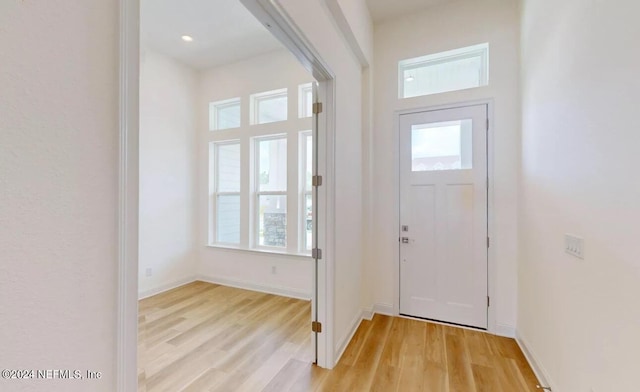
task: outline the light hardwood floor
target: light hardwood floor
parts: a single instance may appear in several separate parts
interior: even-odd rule
[[[363,321],[338,365],[331,371],[312,366],[310,331],[310,302],[200,282],[196,282],[140,301],[139,308],[139,391],[153,392],[158,391],[214,391],[233,392],[338,391],[513,392],[536,391],[536,379],[514,340],[479,332],[403,318],[376,315],[371,321]]]

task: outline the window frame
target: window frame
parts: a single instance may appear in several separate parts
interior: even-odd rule
[[[490,46],[488,42],[479,44],[437,53],[406,59],[402,60],[398,62],[398,99],[406,99],[428,96],[469,89],[484,87],[489,85],[489,58]],[[444,64],[461,60],[474,58],[479,56],[481,60],[480,76],[479,85],[460,89],[454,89],[438,92],[408,96],[405,96],[405,79],[404,72],[406,71]]]
[[[221,141],[209,141],[210,148],[209,150],[211,155],[211,146],[213,146],[213,157],[210,156],[209,160],[211,168],[211,161],[213,158],[213,173],[210,173],[210,184],[211,222],[209,243],[215,245],[239,247],[242,243],[242,218],[240,215],[239,226],[239,237],[237,243],[219,241],[218,222],[219,214],[218,209],[219,205],[218,200],[220,196],[238,196],[241,203],[242,193],[242,147],[240,138]],[[229,145],[237,145],[239,148],[240,177],[239,181],[240,185],[238,192],[226,191],[219,192],[219,184],[220,176],[219,171],[220,167],[219,160],[220,155],[218,150],[222,146],[227,146]]]
[[[290,218],[288,212],[288,207],[289,203],[288,196],[289,182],[287,178],[287,182],[285,190],[273,191],[260,191],[260,151],[259,144],[264,141],[285,140],[288,147],[289,141],[288,133],[279,133],[270,135],[258,136],[251,138],[251,143],[253,150],[252,161],[253,176],[252,174],[253,183],[251,200],[253,200],[251,211],[251,218],[253,229],[253,234],[252,249],[287,252],[289,245],[289,237],[286,231],[285,246],[272,246],[260,244],[260,196],[284,196],[286,199],[286,223],[289,228]],[[287,153],[286,176],[288,177],[289,165],[289,158]]]
[[[306,169],[302,165],[298,146],[300,133],[313,128],[313,117],[299,118],[295,112],[300,106],[300,86],[313,86],[313,82],[309,83],[302,80],[297,80],[293,83],[286,83],[283,88],[255,94],[250,91],[242,92],[240,96],[243,113],[248,113],[242,119],[240,128],[236,130],[226,130],[213,132],[203,129],[202,137],[206,140],[210,158],[206,160],[208,166],[204,170],[209,171],[207,204],[209,208],[205,239],[208,247],[299,257],[310,257],[310,252],[305,249],[306,244],[301,236],[305,234],[306,211],[301,192],[300,172]],[[210,161],[214,156],[213,148],[209,149],[209,145],[239,142],[241,154],[240,171],[240,238],[239,243],[218,242],[218,198],[214,192],[217,188],[217,173],[212,170],[219,165]],[[286,138],[287,180],[287,190],[256,192],[256,174],[260,172],[256,167],[258,162],[255,152],[255,139]],[[286,196],[286,247],[259,245],[259,211],[260,195]],[[271,92],[287,92],[287,121],[259,124],[251,124],[251,109],[252,97],[264,96]],[[221,100],[210,103],[228,102],[231,100]],[[237,192],[230,192],[228,194],[237,196]],[[313,203],[316,195],[312,193]],[[278,208],[277,212],[285,211]]]
[[[287,121],[289,120],[289,112],[288,108],[289,104],[288,88],[282,88],[278,89],[256,93],[250,95],[250,125],[262,125],[275,123]],[[286,98],[287,102],[286,109],[286,117],[282,120],[278,120],[266,122],[259,122],[260,112],[260,103],[266,100],[272,99],[282,97]]]
[[[311,254],[313,243],[307,244],[306,235],[307,227],[306,218],[306,201],[307,197],[312,197],[312,212],[313,214],[313,185],[307,190],[306,171],[310,169],[313,176],[313,167],[307,169],[307,150],[306,146],[307,138],[311,138],[312,148],[312,154],[313,152],[313,130],[307,130],[298,132],[299,138],[299,158],[298,162],[299,178],[298,182],[299,186],[298,196],[299,200],[298,223],[298,234],[299,238],[298,243],[298,252],[305,254]],[[312,225],[314,224],[314,218],[312,214]],[[309,249],[306,248],[308,244]]]
[[[313,116],[313,111],[312,107],[313,103],[313,88],[312,83],[305,83],[307,84],[302,84],[298,86],[298,119],[310,118],[314,117]],[[310,102],[307,102],[307,95],[310,91],[312,95]],[[310,115],[307,115],[307,108],[311,109]]]
[[[241,97],[232,98],[218,101],[210,102],[209,105],[209,132],[230,130],[234,129],[238,129],[242,127],[242,101]],[[231,107],[232,106],[238,106],[239,112],[239,119],[238,126],[221,128],[219,126],[219,122],[220,118],[219,113],[220,109]]]

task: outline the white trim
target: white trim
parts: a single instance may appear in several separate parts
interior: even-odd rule
[[[372,308],[370,309],[365,309],[367,308],[363,309],[362,310],[362,319],[365,320],[372,320],[372,319],[375,314],[375,313]]]
[[[495,218],[494,195],[495,180],[494,171],[495,163],[494,125],[495,121],[494,114],[494,100],[492,98],[481,101],[487,105],[487,117],[489,124],[487,134],[487,175],[489,182],[487,193],[487,234],[490,239],[490,245],[488,249],[488,258],[487,285],[489,297],[495,299],[491,301],[494,305],[488,307],[488,331],[498,335],[498,323],[495,303],[498,297],[497,292],[498,270],[496,263],[497,259],[496,254],[496,243],[499,242],[495,233]],[[513,327],[513,337],[515,337],[515,327]]]
[[[311,196],[313,204],[314,193],[313,186],[307,190],[307,172],[310,171],[313,175],[313,158],[311,164],[311,167],[307,167],[307,158],[309,157],[307,153],[307,141],[311,138],[312,149],[314,149],[313,142],[313,130],[308,131],[302,131],[298,132],[298,139],[297,141],[298,153],[298,220],[297,224],[298,246],[297,252],[306,255],[310,257],[313,246],[313,237],[311,243],[307,243],[307,198]],[[313,223],[313,206],[312,204],[311,220]],[[314,157],[312,152],[311,158]]]
[[[312,92],[313,88],[312,87],[312,83],[307,83],[298,85],[298,119],[308,119],[313,117],[313,115],[307,117],[307,109],[312,110],[313,100],[313,95],[311,102],[307,102],[306,94],[309,92]]]
[[[497,269],[494,264],[496,259],[495,255],[494,214],[494,134],[494,98],[455,102],[445,104],[417,107],[394,111],[394,163],[397,183],[399,184],[399,119],[401,115],[408,114],[480,105],[487,105],[487,116],[489,123],[489,128],[487,132],[487,175],[489,179],[489,185],[487,193],[488,208],[487,213],[487,223],[488,227],[487,234],[491,239],[491,245],[488,249],[488,260],[487,279],[488,295],[492,298],[496,298]],[[394,268],[394,284],[395,300],[392,315],[399,315],[400,292],[399,281],[400,277],[399,242],[396,246],[396,268]],[[495,312],[496,306],[489,306],[487,317],[487,331],[493,334],[500,335]],[[396,210],[396,222],[400,222],[399,210]]]
[[[318,174],[323,176],[325,180],[323,186],[318,189],[318,220],[323,215],[326,223],[318,233],[318,247],[324,250],[325,257],[318,261],[318,298],[323,298],[322,302],[318,301],[319,311],[319,320],[327,325],[326,334],[320,334],[318,346],[322,344],[324,348],[318,348],[318,365],[327,368],[332,368],[338,363],[329,359],[335,358],[333,344],[334,340],[335,262],[335,209],[336,201],[335,170],[335,137],[336,90],[333,79],[319,83],[319,98],[327,109],[319,117],[318,129],[325,130],[324,138],[319,137],[318,150]],[[325,169],[323,173],[320,169]]]
[[[266,293],[281,296],[310,301],[311,299],[311,293],[287,287],[266,285],[240,280],[222,277],[199,275],[194,280],[242,289]]]
[[[516,332],[516,341],[537,378],[539,383],[543,386],[551,387],[554,392],[559,392],[556,384],[551,378],[548,372],[539,359],[539,357],[533,350],[524,337],[518,332]]]
[[[371,320],[375,314],[385,315],[386,316],[398,316],[398,314],[394,312],[394,308],[392,304],[380,303],[375,303],[370,308],[366,308],[362,310],[362,318],[367,320]]]
[[[278,39],[299,61],[313,76],[318,82],[325,81],[331,81],[335,79],[335,75],[331,70],[327,63],[324,61],[280,3],[280,0],[240,0],[247,9],[261,22],[269,29],[276,39]]]
[[[351,322],[351,327],[346,334],[338,343],[335,348],[335,353],[337,353],[333,363],[337,364],[344,353],[348,345],[351,341],[361,323],[365,318],[365,311],[361,311]]]
[[[118,197],[119,201],[118,212],[118,272],[116,342],[116,391],[121,392],[135,392],[137,388],[137,364],[138,280],[138,197],[139,181],[138,177],[139,155],[138,139],[139,97],[139,0],[119,0],[119,172]]]
[[[394,312],[394,308],[392,304],[380,303],[375,303],[373,307],[373,313],[390,316],[394,316],[396,315]]]
[[[514,339],[516,338],[516,330],[515,326],[504,324],[497,323],[493,332],[493,334],[504,337],[506,337]]]
[[[239,252],[245,252],[257,254],[270,255],[274,255],[290,257],[295,258],[302,258],[306,259],[311,260],[311,253],[295,253],[283,251],[273,250],[270,248],[265,247],[257,248],[244,248],[236,246],[225,244],[210,244],[205,247],[224,251]],[[272,247],[276,250],[278,248]]]
[[[181,279],[160,285],[154,288],[139,292],[138,300],[140,300],[162,293],[179,287],[197,281],[195,274]]]

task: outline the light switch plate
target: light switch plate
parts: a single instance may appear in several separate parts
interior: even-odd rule
[[[584,259],[584,240],[577,236],[570,234],[565,234],[565,252],[580,259]]]

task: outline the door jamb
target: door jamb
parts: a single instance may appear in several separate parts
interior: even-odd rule
[[[116,344],[116,390],[122,392],[132,392],[137,390],[137,335],[138,313],[138,199],[139,177],[138,173],[139,163],[139,120],[139,0],[119,0],[119,172],[118,195],[119,199],[118,214],[118,270]]]
[[[333,368],[334,363],[333,328],[334,302],[334,266],[335,186],[335,168],[334,164],[335,150],[335,75],[285,10],[277,0],[240,0],[244,5],[299,61],[314,77],[318,83],[318,98],[323,104],[323,111],[318,116],[317,174],[323,176],[323,185],[318,188],[318,212],[317,221],[324,219],[325,225],[318,225],[316,247],[322,250],[322,258],[317,260],[317,296],[316,301],[318,322],[322,324],[322,332],[317,334],[317,365],[324,368]]]
[[[398,201],[398,208],[396,212],[396,221],[398,225],[398,234],[400,230],[400,158],[399,154],[400,144],[400,115],[459,108],[480,105],[487,105],[487,116],[489,123],[487,134],[487,173],[489,184],[487,191],[487,234],[492,240],[487,253],[487,295],[494,299],[496,294],[497,269],[495,265],[495,246],[493,246],[494,230],[494,126],[494,98],[489,98],[480,100],[464,101],[440,105],[426,106],[394,111],[394,159],[396,179],[398,186],[398,192],[396,196]],[[393,306],[393,315],[399,316],[400,292],[400,243],[396,242],[396,268],[394,268],[394,288],[395,300]],[[495,306],[491,304],[488,308],[487,319],[487,333],[498,334],[495,311]]]

